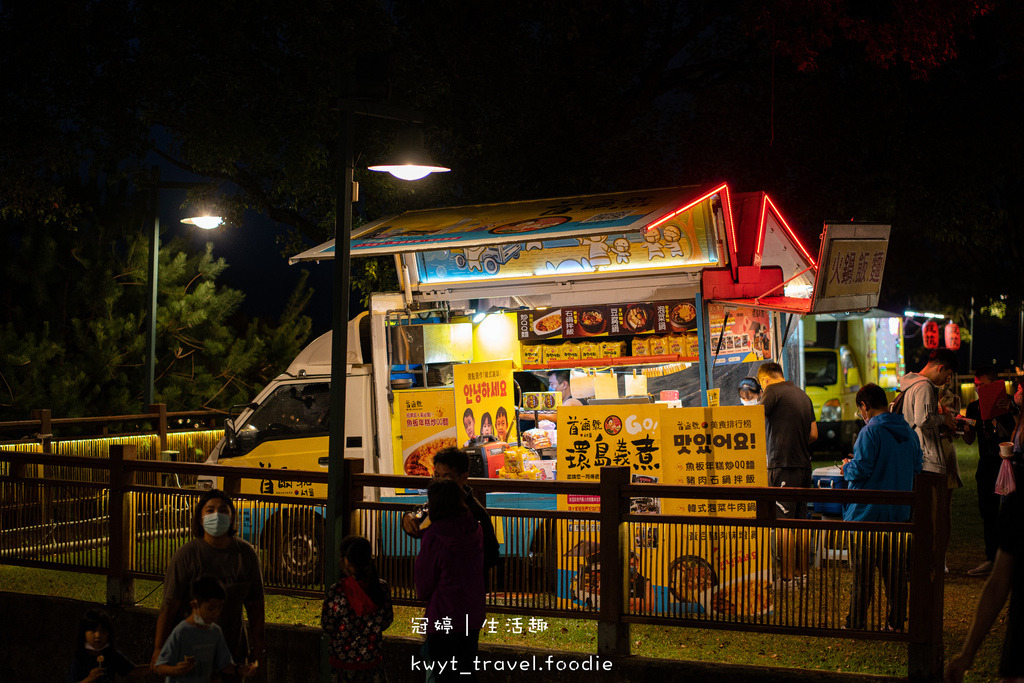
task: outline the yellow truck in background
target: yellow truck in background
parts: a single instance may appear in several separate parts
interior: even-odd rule
[[[819,439],[812,448],[816,450],[850,453],[857,434],[863,423],[857,412],[856,393],[864,384],[875,383],[885,389],[890,401],[894,399],[901,378],[906,371],[903,332],[903,317],[876,308],[863,313],[809,315],[802,320],[804,341],[804,387],[813,404],[818,426]]]

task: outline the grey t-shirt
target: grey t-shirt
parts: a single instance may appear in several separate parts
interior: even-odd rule
[[[177,683],[207,683],[223,669],[233,663],[221,630],[216,623],[207,628],[200,628],[184,621],[177,625],[162,648],[156,664],[176,665],[189,656],[196,658],[195,666],[190,673],[182,676],[167,676],[165,680]]]
[[[805,392],[791,382],[785,381],[769,385],[764,391],[762,401],[765,413],[766,423],[767,467],[772,468],[784,467],[799,468],[811,468],[811,455],[809,445],[810,428],[815,419],[812,402]]]
[[[214,576],[224,584],[228,596],[218,621],[231,652],[237,661],[242,661],[248,654],[248,638],[243,619],[243,607],[246,602],[262,601],[264,596],[262,577],[258,555],[250,543],[232,536],[226,549],[215,548],[201,539],[193,539],[178,549],[167,566],[164,582],[164,601],[175,599],[181,601],[181,611],[175,618],[185,618],[190,611],[190,589],[193,581],[203,576]]]

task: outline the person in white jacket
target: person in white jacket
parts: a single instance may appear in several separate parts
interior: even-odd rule
[[[951,376],[957,371],[958,363],[955,353],[946,347],[931,350],[928,361],[920,373],[908,373],[901,379],[900,390],[904,394],[902,412],[907,422],[918,433],[923,453],[923,471],[937,473],[947,476],[958,471],[956,464],[947,462],[942,440],[955,432],[955,420],[952,413],[940,411],[939,388],[948,383]],[[946,496],[945,511],[948,521],[944,533],[935,540],[945,553],[952,521],[951,494]]]

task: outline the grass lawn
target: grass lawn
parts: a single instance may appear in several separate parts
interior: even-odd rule
[[[907,664],[906,646],[901,644],[831,638],[790,637],[739,632],[641,625],[631,628],[632,652],[641,656],[905,676]],[[977,447],[957,444],[964,486],[953,494],[953,531],[947,562],[950,571],[946,579],[944,620],[946,659],[958,652],[965,638],[984,580],[967,576],[966,571],[983,561],[982,531],[977,505],[974,476],[977,460]],[[529,634],[529,617],[522,618],[522,633],[516,633],[514,616],[495,614],[498,634],[482,633],[481,642],[537,647],[589,653],[596,652],[596,621],[557,619],[546,620],[546,629]],[[101,576],[0,565],[0,591],[52,595],[94,602],[105,601],[105,578]],[[269,594],[267,601],[268,622],[319,626],[320,601],[311,599]],[[1005,628],[1005,609],[981,649],[967,681],[996,680],[999,655]],[[407,636],[412,634],[412,619],[423,615],[419,608],[396,607],[396,619],[388,633]],[[136,591],[140,606],[159,608],[161,583],[137,580]],[[815,467],[834,464],[832,458],[815,461]]]

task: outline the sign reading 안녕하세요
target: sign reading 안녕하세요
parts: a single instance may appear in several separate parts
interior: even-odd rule
[[[515,438],[515,405],[513,385],[513,360],[502,360],[482,363],[458,364],[454,365],[455,405],[457,416],[457,438],[459,445],[464,445],[469,441],[479,436],[494,436],[497,440],[506,442]]]

